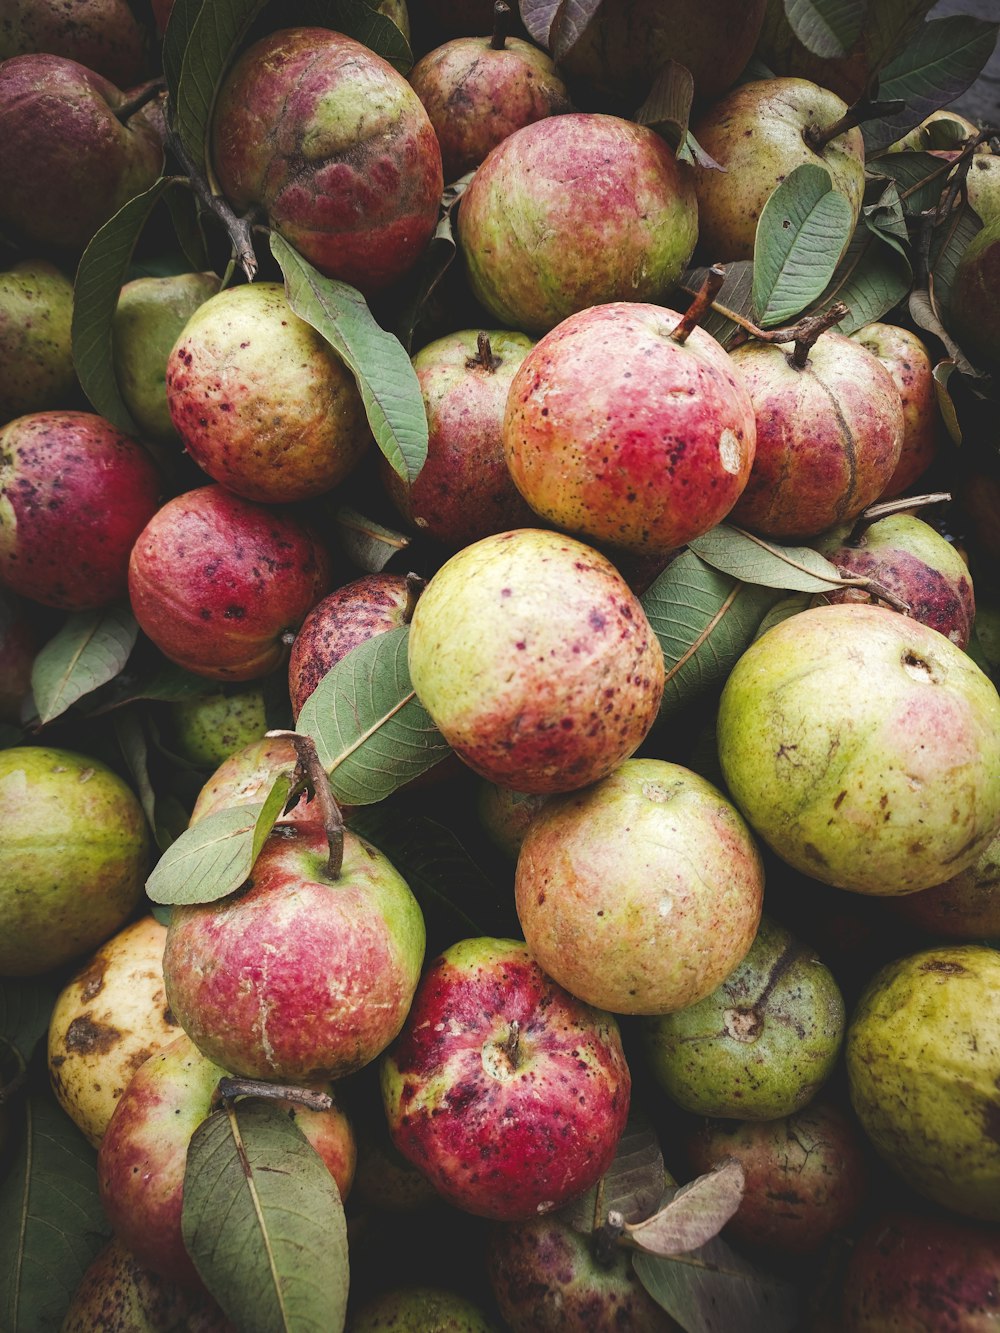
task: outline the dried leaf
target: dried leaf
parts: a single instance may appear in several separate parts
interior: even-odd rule
[[[651,1254],[668,1255],[688,1252],[699,1248],[716,1236],[737,1211],[744,1195],[745,1176],[742,1164],[733,1157],[678,1190],[669,1201],[651,1217],[639,1223],[625,1225],[625,1235],[631,1244]]]

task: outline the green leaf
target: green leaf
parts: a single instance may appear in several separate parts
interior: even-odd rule
[[[635,114],[635,121],[652,129],[669,143],[676,151],[686,143],[689,116],[694,96],[694,81],[689,69],[674,60],[668,60],[657,72],[651,89],[645,101]]]
[[[258,854],[287,798],[287,776],[282,775],[276,781],[264,802],[231,807],[214,812],[183,832],[163,854],[146,883],[147,896],[154,902],[171,905],[214,902],[234,892],[248,879]],[[279,800],[275,791],[283,792]]]
[[[926,152],[903,151],[895,153],[887,153],[870,164],[869,171],[878,177],[891,179],[896,182],[900,200],[907,215],[915,216],[936,205],[941,195],[947,176],[954,165]]]
[[[186,268],[177,271],[205,272],[212,268],[201,220],[201,207],[195,195],[188,190],[167,192],[165,200],[179,247],[186,262]]]
[[[794,591],[819,592],[829,591],[832,586],[842,586],[845,581],[835,566],[817,551],[808,546],[786,547],[727,524],[720,524],[688,545],[704,562],[733,577],[770,588]]]
[[[282,1109],[267,1101],[243,1101],[213,1113],[196,1129],[189,1146],[183,1193],[182,1228],[185,1244],[206,1286],[235,1325],[246,1333],[336,1333],[345,1326],[348,1285],[347,1233],[342,1202],[333,1176],[294,1123]]]
[[[395,326],[399,338],[408,352],[412,351],[415,331],[420,324],[426,309],[439,284],[455,258],[457,249],[453,228],[454,210],[472,179],[474,172],[470,172],[445,187],[442,197],[439,219],[435,232],[426,250],[402,283],[398,305],[399,316]]]
[[[138,700],[171,703],[204,696],[211,683],[204,677],[194,674],[170,662],[161,662],[152,675],[139,679],[131,672],[118,676],[99,697],[91,711],[95,715],[107,712]]]
[[[952,291],[959,261],[971,242],[982,229],[982,222],[970,206],[966,204],[956,210],[954,214],[936,230],[930,251],[930,270],[933,286],[934,305],[941,318],[947,323]]]
[[[315,740],[320,760],[329,774],[335,798],[344,804],[361,805],[378,802],[444,758],[451,750],[414,693],[407,663],[408,625],[377,635],[358,646],[334,665],[307,699],[298,718],[297,730]]]
[[[728,1158],[709,1172],[683,1186],[652,1216],[641,1222],[626,1225],[625,1231],[631,1243],[643,1251],[655,1255],[673,1255],[687,1253],[708,1243],[736,1213],[744,1194],[745,1176],[742,1164],[736,1158]]]
[[[641,602],[663,650],[666,669],[665,689],[660,707],[660,719],[673,715],[711,688],[721,685],[752,639],[758,623],[777,596],[773,590],[739,580],[708,566],[690,549],[675,558],[642,595]]]
[[[163,42],[162,63],[170,101],[176,107],[182,64],[195,22],[206,0],[173,0]]]
[[[559,1218],[574,1230],[588,1235],[604,1226],[611,1210],[617,1211],[627,1222],[640,1222],[654,1212],[662,1196],[664,1183],[664,1162],[658,1139],[650,1121],[637,1107],[633,1107],[611,1165],[599,1182],[578,1199],[559,1210]]]
[[[72,349],[74,366],[81,386],[95,411],[125,433],[136,433],[137,427],[122,399],[114,372],[112,326],[120,292],[138,238],[157,203],[176,181],[162,176],[150,188],[127,203],[95,233],[82,254],[75,279],[72,324]]]
[[[182,143],[196,166],[202,167],[207,160],[207,143],[217,94],[233,55],[257,14],[264,8],[268,0],[210,0],[201,6],[191,23],[183,53],[173,106],[174,126]]]
[[[338,545],[352,565],[367,573],[377,573],[383,571],[388,563],[411,544],[412,538],[385,527],[346,505],[340,505],[333,514],[333,530]]]
[[[56,989],[50,982],[33,978],[19,978],[15,979],[0,979],[0,1040],[17,1052],[26,1066],[29,1062],[38,1042],[47,1032],[50,1017],[56,998]]]
[[[889,181],[881,190],[876,200],[862,206],[862,218],[867,228],[894,250],[909,264],[908,246],[909,236],[903,207],[895,182]]]
[[[111,1232],[98,1196],[95,1154],[74,1124],[55,1103],[48,1089],[29,1092],[20,1104],[22,1123],[15,1127],[19,1144],[0,1187],[0,1327],[7,1333],[40,1333],[58,1329],[74,1292],[88,1266]]]
[[[932,112],[952,102],[974,82],[993,53],[1000,24],[966,16],[953,16],[924,23],[918,33],[883,70],[879,86],[879,100],[903,100],[905,109],[894,115],[866,122],[862,127],[867,153],[871,154],[891,144],[919,124]]]
[[[40,720],[44,725],[67,711],[76,701],[115,678],[125,666],[138,637],[138,625],[128,606],[113,606],[105,609],[71,614],[57,633],[37,654],[32,667],[31,685]]]
[[[761,621],[754,635],[754,640],[759,639],[769,630],[778,624],[809,607],[812,599],[809,593],[799,592],[783,597],[770,608]]]
[[[405,36],[391,19],[364,0],[334,0],[329,7],[328,23],[339,31],[357,40],[391,64],[405,77],[413,66],[413,54]]]
[[[409,357],[397,338],[377,325],[362,295],[347,284],[323,277],[274,231],[270,238],[271,249],[284,274],[286,293],[293,310],[321,334],[345,363],[356,379],[376,442],[396,473],[412,482],[422,467],[427,454],[428,426],[421,389]]]
[[[882,318],[906,297],[912,281],[912,271],[909,261],[887,245],[882,238],[866,226],[856,228],[850,243],[827,288],[813,307],[812,313],[822,313],[839,300],[848,305],[848,313],[837,325],[838,331],[846,335]]]
[[[847,198],[833,189],[832,180],[826,169],[809,163],[795,168],[771,194],[758,219],[754,252],[753,304],[762,327],[779,325],[799,314],[824,291],[849,240],[853,225],[853,213]]]
[[[832,59],[845,57],[862,30],[867,15],[868,5],[867,0],[784,0],[785,15],[798,40],[810,51],[821,58]]]
[[[753,316],[753,264],[749,261],[735,261],[725,265],[725,279],[708,313],[701,321],[701,327],[726,347],[735,335],[741,332],[741,326],[732,316],[737,316],[745,320],[751,320]],[[680,279],[679,286],[693,298],[703,285],[708,271],[707,266],[687,270]]]
[[[938,0],[869,0],[869,13],[864,29],[864,44],[869,69],[872,74],[880,72],[891,59],[908,44],[913,36],[924,26],[923,21]]]

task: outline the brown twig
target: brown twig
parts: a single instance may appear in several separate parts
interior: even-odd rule
[[[669,335],[672,340],[679,344],[683,345],[695,327],[700,324],[722,286],[725,279],[725,269],[720,265],[714,265],[708,270],[705,280],[676,326]]]

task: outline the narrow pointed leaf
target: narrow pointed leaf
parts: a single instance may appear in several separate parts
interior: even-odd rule
[[[835,566],[817,551],[806,546],[786,547],[726,524],[721,524],[689,544],[690,548],[706,563],[736,578],[768,587],[792,591],[821,592],[845,582]]]
[[[153,902],[172,905],[215,901],[237,890],[249,877],[253,864],[258,823],[265,809],[265,803],[254,803],[225,809],[210,814],[182,834],[161,857],[146,883],[146,893]]]
[[[666,679],[659,717],[670,716],[713,687],[721,685],[752,639],[758,623],[779,595],[775,590],[735,578],[706,564],[690,549],[678,556],[641,596],[642,605],[664,651]]]
[[[234,53],[253,20],[268,0],[210,0],[203,4],[192,21],[184,49],[173,108],[177,133],[194,163],[199,167],[206,161],[206,148],[212,115],[218,90]]]
[[[125,672],[119,675],[88,704],[88,711],[94,715],[111,711],[138,700],[166,703],[179,702],[204,696],[210,684],[204,676],[199,676],[169,662],[162,661],[151,674]]]
[[[319,757],[328,772],[335,797],[345,804],[363,805],[377,802],[444,758],[451,750],[413,691],[407,663],[408,625],[375,636],[351,651],[327,673],[305,703],[298,718],[297,730],[315,740]]]
[[[730,316],[734,315],[746,320],[752,320],[754,312],[753,301],[753,283],[754,267],[751,261],[735,261],[726,265],[724,281],[710,309],[701,322],[701,327],[727,347],[735,334],[741,332],[741,325]],[[708,272],[706,266],[685,271],[680,280],[680,287],[693,298],[703,284]]]
[[[35,703],[41,723],[45,724],[64,713],[78,700],[115,678],[124,668],[138,637],[138,627],[129,607],[115,606],[100,610],[71,614],[58,632],[38,653],[33,663],[31,681]]]
[[[164,35],[162,57],[163,69],[171,102],[176,105],[179,82],[184,57],[195,21],[206,0],[173,0],[167,25]]]
[[[39,1040],[47,1031],[52,1010],[56,997],[56,989],[49,983],[33,978],[0,979],[0,1040],[16,1051],[27,1066]]]
[[[610,1211],[617,1211],[627,1222],[638,1223],[652,1214],[661,1200],[665,1178],[663,1157],[657,1136],[649,1120],[637,1109],[633,1109],[617,1147],[615,1156],[609,1169],[599,1182],[582,1196],[559,1211],[560,1219],[576,1231],[588,1235],[605,1225]]]
[[[30,1092],[18,1105],[22,1124],[14,1126],[18,1146],[0,1184],[0,1327],[7,1333],[33,1333],[57,1329],[86,1268],[111,1233],[98,1196],[95,1152],[46,1089]]]
[[[367,573],[377,573],[383,571],[388,563],[408,547],[412,541],[410,537],[383,526],[350,507],[342,505],[338,507],[333,516],[334,533],[338,544],[353,566]]]
[[[744,1169],[740,1162],[732,1158],[678,1190],[669,1201],[652,1216],[641,1222],[626,1225],[625,1232],[632,1244],[651,1254],[665,1255],[689,1252],[709,1242],[735,1214],[743,1198],[745,1183]]]
[[[919,327],[939,338],[957,369],[969,377],[976,377],[981,373],[965,354],[963,350],[953,339],[943,323],[928,288],[914,287],[910,292],[908,300],[908,308],[910,316]]]
[[[414,481],[427,455],[428,425],[421,390],[409,357],[397,337],[378,326],[361,294],[347,284],[323,277],[275,232],[271,232],[271,249],[284,274],[286,293],[293,310],[316,329],[336,351],[356,379],[375,440],[392,467],[402,478]]]
[[[950,438],[957,446],[963,442],[963,430],[948,385],[948,381],[957,368],[954,360],[944,359],[935,365],[932,372],[937,403]]]
[[[112,326],[120,292],[137,241],[156,204],[175,181],[162,176],[150,188],[127,203],[95,233],[82,254],[75,278],[71,337],[74,366],[81,386],[94,410],[124,432],[135,433],[137,428],[122,399],[114,372]]]
[[[785,15],[798,40],[810,51],[821,58],[833,59],[845,57],[862,30],[867,14],[868,0],[784,0]]]
[[[754,252],[753,304],[762,327],[778,325],[798,315],[825,290],[851,234],[854,219],[848,199],[833,188],[831,176],[823,167],[806,163],[794,169],[769,197],[758,220]]]
[[[667,141],[677,151],[686,141],[689,117],[694,95],[694,80],[689,70],[677,61],[669,60],[658,70],[649,94],[645,101],[635,114],[635,121],[652,129]]]
[[[343,1207],[334,1178],[301,1132],[281,1109],[268,1101],[243,1101],[213,1113],[196,1129],[189,1146],[183,1196],[182,1227],[185,1244],[207,1288],[242,1333],[338,1333],[345,1325],[348,1284],[347,1235]]]

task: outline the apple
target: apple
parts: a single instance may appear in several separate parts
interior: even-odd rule
[[[143,631],[172,662],[212,679],[237,681],[258,679],[276,668],[286,658],[284,635],[295,629],[329,585],[329,557],[310,529],[296,516],[283,510],[256,505],[213,484],[178,495],[161,507],[137,537],[129,559],[128,586],[133,611]]]
[[[15,592],[51,607],[74,611],[97,609],[125,595],[129,556],[134,542],[156,511],[162,484],[156,466],[142,447],[96,414],[71,411],[50,411],[18,417],[0,430],[0,582]]]
[[[127,102],[126,95],[104,78],[71,59],[49,54],[24,54],[0,62],[0,112],[4,125],[4,151],[0,167],[0,226],[32,245],[79,253],[95,233],[128,200],[151,186],[161,171],[162,147],[147,123],[137,116],[122,124],[117,115]]]
[[[711,784],[688,769],[658,759],[632,759],[584,790],[550,798],[529,824],[517,860],[514,903],[530,953],[549,976],[584,1002],[616,1013],[662,1014],[693,1005],[716,989],[748,953],[758,929],[765,877],[754,839],[734,806]]]
[[[292,776],[298,761],[293,740],[283,736],[265,737],[236,751],[223,761],[201,789],[195,801],[189,820],[189,827],[218,810],[264,801],[277,779],[283,775]],[[289,812],[279,816],[279,822],[315,822],[321,818],[312,802],[303,795]]]
[[[476,1215],[509,1221],[524,1220],[559,1207],[590,1188],[609,1167],[628,1115],[631,1081],[615,1020],[572,997],[542,972],[521,941],[482,938],[461,940],[429,963],[398,1041],[385,1053],[380,1068],[383,1097],[390,1133],[397,1149],[426,1175],[449,1203]]]
[[[758,219],[769,196],[781,181],[798,166],[808,162],[826,168],[834,188],[848,200],[856,223],[860,213],[864,187],[865,154],[862,133],[856,126],[824,142],[823,137],[846,114],[847,106],[836,94],[806,79],[774,78],[743,83],[705,110],[691,127],[699,144],[724,170],[699,166],[693,173],[698,204],[699,248],[710,262],[752,260]]]
[[[371,442],[363,401],[352,374],[320,334],[292,311],[281,283],[258,282],[224,290],[200,304],[181,331],[166,363],[166,394],[170,417],[187,451],[209,476],[243,498],[266,503],[287,503],[322,494],[341,482],[360,460]]]
[[[243,53],[227,75],[216,101],[212,132],[212,159],[224,193],[236,209],[263,208],[271,224],[320,272],[351,284],[368,294],[385,288],[413,266],[436,228],[443,183],[440,147],[424,108],[406,80],[374,52],[341,33],[318,27],[287,29],[266,35]]]
[[[87,756],[42,745],[0,749],[0,915],[5,925],[0,937],[0,976],[37,976],[93,950],[121,927],[139,903],[147,866],[149,842],[145,817],[133,791],[107,766]]]
[[[503,422],[503,445],[511,476],[528,503],[543,518],[582,537],[641,555],[664,555],[709,530],[728,514],[746,487],[755,455],[756,427],[752,399],[719,342],[699,327],[688,329],[681,315],[662,306],[639,302],[615,302],[586,309],[560,322],[527,354],[512,381]]]
[[[576,540],[540,529],[519,529],[482,539],[452,556],[431,579],[412,616],[408,647],[409,670],[416,693],[453,750],[480,776],[529,794],[565,791],[584,786],[608,774],[637,749],[656,718],[663,687],[664,657],[639,601],[607,558]]]
[[[20,722],[22,707],[31,689],[31,673],[37,646],[36,628],[25,607],[17,598],[0,588],[0,721],[13,726]]]
[[[904,419],[900,392],[885,365],[863,345],[829,329],[812,344],[803,363],[788,345],[750,341],[729,354],[733,367],[749,392],[756,419],[756,450],[750,477],[730,513],[733,522],[768,536],[786,539],[810,537],[857,516],[883,493],[901,458]]]
[[[651,129],[609,115],[572,113],[539,120],[504,139],[478,168],[459,205],[457,235],[473,294],[502,324],[529,333],[544,333],[573,313],[594,305],[624,300],[657,301],[669,291],[691,256],[698,234],[698,213],[691,171]]]
[[[74,60],[111,82],[126,88],[140,80],[145,62],[145,35],[127,0],[57,0],[7,0],[0,24],[0,61],[22,54],[44,52]]]
[[[397,509],[411,528],[455,549],[491,534],[534,523],[534,516],[514,484],[505,460],[501,433],[505,407],[513,378],[534,343],[524,335],[500,330],[481,331],[465,330],[447,335],[424,346],[413,359],[428,421],[429,440],[426,460],[413,482],[403,480],[382,457],[379,461],[382,482]]]
[[[70,339],[74,284],[55,265],[43,260],[23,260],[0,274],[0,426],[21,415],[63,406],[76,386]]]
[[[47,1047],[50,1080],[58,1102],[92,1145],[98,1147],[119,1098],[138,1067],[181,1034],[165,997],[161,964],[167,927],[148,914],[120,929],[88,959],[61,989],[49,1020]]]
[[[188,1147],[193,1133],[214,1108],[217,1086],[228,1072],[201,1053],[187,1035],[181,1034],[162,1050],[152,1055],[135,1073],[118,1102],[100,1144],[97,1165],[99,1196],[113,1231],[143,1266],[183,1286],[201,1288],[201,1282],[185,1247],[181,1231],[183,1187]],[[279,1101],[333,1174],[342,1196],[349,1194],[356,1154],[353,1130],[339,1106],[320,1112],[289,1101]]]
[[[201,1050],[231,1072],[245,1077],[296,1082],[343,1078],[372,1062],[400,1031],[419,978],[425,946],[424,922],[415,897],[384,855],[357,835],[345,831],[342,869],[332,874],[326,833],[320,823],[277,824],[254,865],[252,879],[236,894],[220,902],[173,908],[163,960],[166,993],[173,1013]]]
[[[783,859],[814,879],[856,892],[892,896],[929,887],[975,863],[1000,828],[1000,700],[992,683],[964,652],[934,630],[896,612],[876,606],[846,604],[805,610],[768,630],[740,657],[723,688],[718,719],[718,756],[730,793],[752,828]]]

